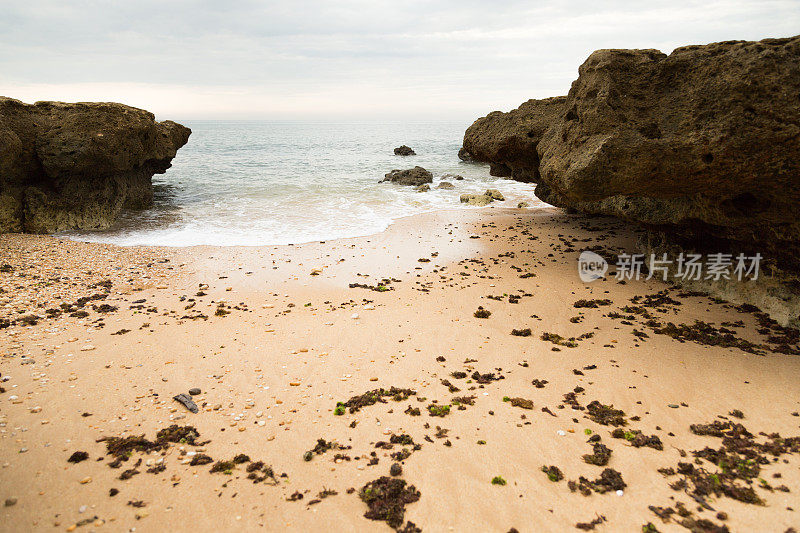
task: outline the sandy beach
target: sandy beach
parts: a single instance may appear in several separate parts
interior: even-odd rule
[[[604,280],[583,284],[577,274],[577,255],[587,247],[608,255],[632,249],[636,234],[621,221],[566,214],[558,210],[491,209],[441,211],[402,219],[380,235],[280,247],[121,248],[31,235],[0,235],[0,374],[0,531],[204,531],[208,530],[337,531],[453,531],[562,531],[593,528],[603,531],[707,531],[785,531],[800,524],[796,508],[800,481],[799,440],[779,439],[800,435],[800,359],[774,337],[789,334],[757,312],[651,280]],[[364,516],[381,483],[396,490],[397,498],[374,502],[379,521]],[[197,414],[172,398],[180,393],[197,403]],[[742,464],[720,468],[734,454]],[[137,444],[119,438],[144,435]],[[697,319],[713,328],[699,331]]]

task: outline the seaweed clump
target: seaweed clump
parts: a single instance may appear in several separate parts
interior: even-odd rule
[[[262,461],[256,461],[251,463],[245,468],[248,473],[247,478],[253,481],[254,484],[271,479],[273,484],[279,484],[272,467],[266,464]]]
[[[642,447],[649,447],[661,451],[663,450],[663,444],[659,437],[655,435],[648,436],[644,434],[639,430],[622,430],[621,428],[617,428],[611,434],[613,438],[624,439],[630,442],[632,446],[637,448]]]
[[[574,338],[566,339],[560,335],[553,333],[545,332],[541,334],[540,338],[542,341],[549,342],[556,345],[561,346],[573,348],[578,346],[578,344]]]
[[[708,424],[692,424],[689,429],[696,435],[717,437],[722,439],[722,445],[717,449],[707,447],[702,450],[692,452],[698,464],[702,458],[720,469],[712,473],[699,466],[688,463],[678,463],[677,472],[685,478],[670,485],[677,490],[692,484],[691,494],[698,497],[723,495],[745,503],[763,504],[763,500],[758,496],[752,486],[753,481],[760,475],[762,467],[770,464],[782,455],[800,453],[800,437],[791,437],[785,438],[776,433],[768,434],[766,442],[756,442],[754,436],[740,423],[729,421],[716,420]],[[771,487],[759,478],[762,487],[771,491]],[[740,485],[740,481],[748,486]]]
[[[315,455],[321,455],[330,450],[344,450],[351,449],[351,446],[344,446],[334,441],[327,441],[323,438],[319,438],[314,448],[305,452],[303,456],[305,461],[311,461]]]
[[[251,461],[250,457],[244,454],[238,454],[233,459],[226,461],[217,461],[210,470],[211,473],[221,473],[229,475],[232,473],[236,465],[247,463]]]
[[[624,411],[614,408],[613,405],[605,405],[596,400],[586,406],[589,418],[595,422],[602,425],[621,426],[627,425]]]
[[[585,463],[599,466],[606,466],[608,462],[613,451],[601,443],[597,442],[593,445],[593,454],[584,454],[582,457]]]
[[[557,466],[552,465],[548,466],[542,466],[541,469],[547,476],[551,482],[558,482],[564,479],[564,476],[561,470]]]
[[[386,398],[390,398],[395,401],[402,401],[407,400],[410,396],[418,394],[414,390],[406,388],[398,388],[393,386],[388,389],[381,388],[372,390],[360,395],[354,396],[345,402],[338,402],[333,414],[342,415],[347,411],[352,414],[365,407],[373,405],[377,403],[387,403]]]
[[[88,459],[89,456],[87,452],[83,451],[75,451],[67,460],[68,462],[73,463],[78,463]]]
[[[606,521],[606,517],[602,515],[598,515],[597,517],[589,522],[580,523],[576,523],[575,526],[578,530],[589,531],[594,530],[596,526],[601,524]]]
[[[727,348],[736,348],[748,353],[763,355],[766,347],[737,337],[734,332],[725,328],[717,328],[705,322],[697,320],[693,325],[683,324],[676,325],[670,322],[665,326],[652,329],[656,334],[667,335],[681,342],[687,341],[702,345],[715,346]]]
[[[627,486],[619,472],[610,468],[605,468],[598,479],[591,481],[583,476],[579,478],[578,482],[572,481],[567,482],[571,492],[579,491],[585,496],[589,496],[593,492],[601,494],[611,491],[622,490]]]
[[[534,407],[533,401],[525,398],[518,397],[510,398],[506,397],[502,400],[509,402],[512,406],[517,407],[528,410],[532,410]]]
[[[412,455],[412,453],[421,449],[422,445],[415,443],[410,435],[404,434],[391,434],[389,442],[381,441],[377,442],[374,447],[387,450],[393,449],[395,444],[403,446],[411,446],[411,448],[404,448],[400,451],[391,453],[390,455],[395,461],[399,462],[403,461]]]
[[[710,472],[703,468],[697,467],[693,464],[680,462],[678,466],[678,473],[685,477],[681,482],[671,485],[675,488],[685,487],[688,481],[692,486],[691,494],[695,497],[700,499],[710,496],[725,496],[744,503],[763,505],[763,501],[751,486],[741,486],[736,480],[748,477],[737,471],[726,471]]]
[[[179,426],[174,424],[166,428],[159,430],[154,441],[147,440],[144,435],[121,437],[102,437],[97,441],[106,443],[107,454],[116,459],[108,464],[113,468],[119,468],[123,461],[127,461],[134,452],[148,453],[154,451],[160,451],[168,448],[171,444],[178,443],[193,445],[198,445],[199,432],[192,426]]]
[[[422,494],[412,485],[407,485],[406,480],[384,476],[369,482],[360,489],[359,496],[362,501],[367,504],[369,509],[364,515],[367,519],[384,521],[395,530],[399,530],[404,523],[405,506],[419,500]]]
[[[450,405],[445,405],[431,404],[427,406],[427,408],[430,416],[439,417],[444,417],[450,414]]]
[[[600,306],[607,306],[611,304],[611,300],[607,299],[593,299],[589,300],[585,299],[581,299],[573,303],[573,308],[597,308]]]
[[[477,318],[482,319],[486,319],[490,317],[491,316],[491,312],[479,306],[478,308],[479,309],[474,312],[474,317]]]
[[[211,457],[207,455],[202,453],[197,453],[199,454],[194,455],[190,461],[190,466],[196,466],[209,464],[215,461]]]

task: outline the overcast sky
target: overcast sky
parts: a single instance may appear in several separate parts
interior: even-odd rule
[[[800,0],[647,1],[447,0],[442,1],[320,0],[2,0],[0,19],[0,94],[30,102],[43,99],[119,101],[155,112],[161,119],[242,118],[265,119],[314,119],[469,120],[495,109],[509,110],[529,98],[566,94],[579,66],[591,51],[600,48],[655,48],[668,52],[681,45],[736,39],[752,40],[800,34]]]

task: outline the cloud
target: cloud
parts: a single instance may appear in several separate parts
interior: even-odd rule
[[[590,1],[544,2],[455,0],[390,2],[353,0],[288,2],[244,0],[220,1],[193,0],[118,2],[91,0],[6,0],[0,30],[0,93],[22,99],[119,100],[169,115],[192,118],[212,117],[295,118],[367,116],[386,117],[474,117],[495,108],[511,109],[527,98],[565,94],[587,54],[598,48],[658,48],[667,52],[683,44],[792,35],[800,25],[800,3],[793,0],[746,1],[742,0],[649,2],[636,5],[621,1]]]

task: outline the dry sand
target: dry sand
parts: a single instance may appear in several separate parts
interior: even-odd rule
[[[374,447],[394,435],[406,434],[422,446],[402,462],[402,478],[422,493],[418,501],[407,504],[404,519],[427,531],[569,531],[602,515],[597,531],[638,531],[650,521],[659,531],[686,531],[678,521],[706,519],[735,531],[782,531],[798,526],[800,475],[796,441],[774,441],[793,450],[767,458],[754,478],[732,482],[753,489],[764,505],[747,504],[721,494],[692,498],[694,485],[670,487],[685,476],[658,473],[683,461],[714,474],[718,467],[690,452],[722,446],[722,438],[693,434],[689,425],[727,420],[745,425],[758,444],[770,441],[765,434],[800,435],[800,356],[766,350],[760,355],[734,347],[710,346],[654,333],[655,322],[728,324],[736,338],[771,347],[754,313],[672,288],[667,299],[629,318],[631,299],[669,288],[655,281],[581,283],[575,270],[579,251],[590,246],[631,250],[635,234],[618,221],[568,216],[557,210],[492,210],[446,211],[402,219],[384,233],[369,237],[283,247],[223,248],[121,248],[24,235],[0,235],[0,306],[0,319],[18,322],[0,332],[0,484],[0,531],[207,531],[211,530],[328,531],[390,531],[385,522],[369,520],[358,492],[366,483],[390,474],[391,454],[411,446]],[[135,451],[119,468],[110,468],[104,436],[154,435],[172,424],[196,426],[202,446],[177,443],[147,454]],[[625,412],[626,428],[659,437],[663,451],[611,437],[614,427],[591,420],[585,407],[595,400]],[[223,461],[242,453],[273,466],[276,481],[251,482],[244,462],[226,474],[187,464],[198,452]],[[412,388],[416,395],[335,415],[336,404],[375,388]],[[597,479],[605,467],[621,472],[625,490],[585,496],[568,488],[568,480]],[[606,467],[584,463],[581,456],[592,452],[589,431],[613,451]],[[692,516],[661,521],[648,506],[675,507],[681,501]],[[192,414],[171,398],[196,386],[199,413]],[[350,448],[303,457],[321,438]],[[102,296],[48,319],[45,311],[96,294]],[[578,338],[576,347],[558,346],[541,338],[543,332]],[[566,479],[551,483],[541,466],[558,465]],[[575,308],[578,299],[609,299],[612,303],[594,308]],[[446,417],[429,416],[429,405],[452,405]],[[347,287],[352,283],[377,286],[388,277],[387,291]],[[459,410],[452,397],[474,396],[474,404]],[[515,406],[503,397],[532,400],[533,410]],[[71,464],[67,460],[76,450],[88,452],[88,460]],[[471,377],[474,371],[503,378],[482,383]],[[492,313],[486,320],[472,316],[480,305]],[[578,386],[576,410],[564,398]],[[511,329],[531,328],[532,336],[511,336]],[[34,326],[18,320],[32,313],[40,318]],[[339,493],[312,503],[325,488]],[[132,468],[138,473],[123,481],[119,476]],[[548,381],[542,389],[532,385],[533,379]],[[728,416],[737,408],[745,419]],[[163,472],[146,472],[163,463]],[[500,475],[507,485],[491,484]],[[405,414],[418,407],[422,416]]]

